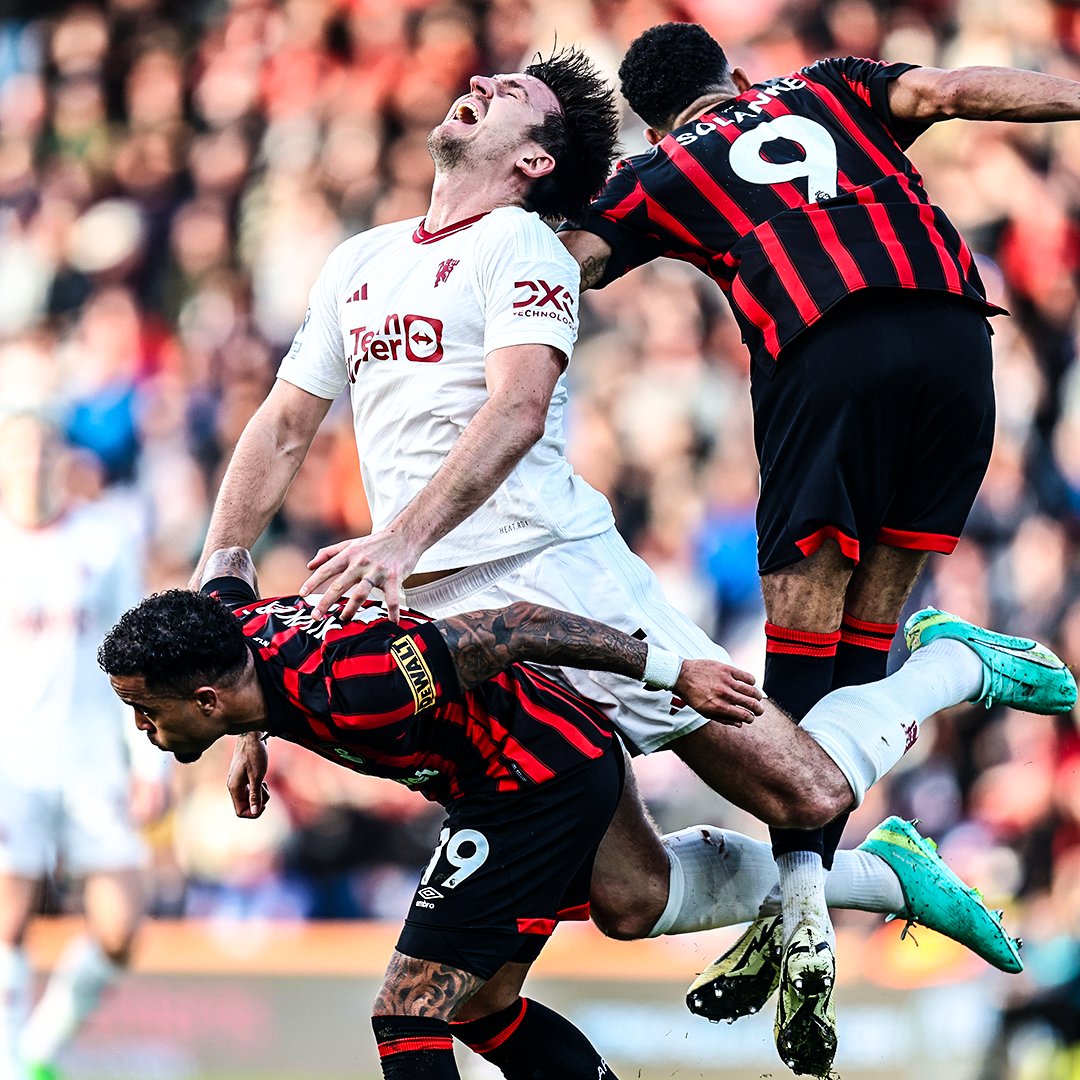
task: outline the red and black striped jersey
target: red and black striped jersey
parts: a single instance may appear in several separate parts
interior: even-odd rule
[[[368,602],[350,623],[336,619],[337,604],[324,619],[315,618],[310,604],[296,595],[260,600],[243,580],[217,577],[202,590],[218,597],[241,621],[268,709],[267,731],[358,772],[391,779],[421,791],[429,800],[447,803],[466,793],[513,791],[540,784],[604,754],[613,743],[610,723],[598,708],[535,669],[517,663],[471,690],[462,691],[448,646],[434,623],[416,612],[403,613],[399,624],[391,622],[382,606]]]
[[[930,202],[919,173],[903,152],[927,126],[893,118],[888,103],[888,83],[913,66],[849,58],[822,60],[795,73],[758,84],[722,106],[674,130],[647,153],[624,160],[580,220],[562,226],[595,232],[613,251],[600,286],[662,255],[690,262],[714,279],[726,294],[752,356],[771,370],[782,349],[847,295],[862,289],[879,287],[947,291],[978,305],[986,315],[1003,312],[988,302],[970,249],[941,209]]]

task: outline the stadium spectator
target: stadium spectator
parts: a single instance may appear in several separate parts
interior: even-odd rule
[[[52,424],[33,414],[17,414],[0,422],[0,587],[12,611],[0,626],[0,648],[12,676],[5,681],[6,750],[0,763],[0,1075],[6,1080],[22,1080],[24,1067],[32,1080],[53,1078],[57,1056],[128,964],[143,909],[142,867],[145,854],[135,828],[160,813],[164,800],[163,773],[145,746],[127,738],[130,726],[93,661],[99,638],[142,588],[137,576],[139,541],[124,510],[103,501],[79,503],[68,479],[76,465]],[[86,934],[70,943],[28,1019],[30,983],[22,944],[42,880],[60,869],[83,884]],[[27,566],[39,558],[50,567],[46,581],[27,573]]]

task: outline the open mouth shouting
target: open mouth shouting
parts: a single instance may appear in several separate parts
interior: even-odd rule
[[[483,109],[481,103],[471,94],[460,99],[455,103],[447,117],[447,121],[454,121],[469,126],[476,126],[483,117]]]

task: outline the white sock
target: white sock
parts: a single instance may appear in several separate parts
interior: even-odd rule
[[[835,936],[828,913],[825,892],[825,873],[820,855],[815,852],[801,850],[783,853],[775,859],[779,878],[784,930],[784,942],[786,946],[800,923],[810,922],[829,938],[830,942],[835,943]]]
[[[983,664],[974,651],[956,640],[937,640],[915,652],[896,673],[879,682],[835,690],[816,704],[805,716],[800,726],[818,742],[844,775],[855,794],[855,806],[861,805],[867,789],[896,764],[917,738],[919,725],[928,717],[941,710],[977,698],[982,691],[984,675]]]
[[[23,1032],[20,1047],[23,1059],[30,1063],[52,1063],[85,1020],[96,1008],[104,992],[121,974],[122,969],[106,955],[96,941],[89,938],[77,938],[67,946]]]
[[[29,970],[25,954],[21,948],[0,943],[0,1080],[19,1080],[22,1076],[18,1053],[18,1038],[28,1010]]]
[[[662,837],[671,870],[668,904],[649,936],[690,933],[753,921],[760,915],[776,913],[780,909],[778,868],[769,845],[736,832],[700,825]],[[885,913],[902,913],[905,906],[898,878],[885,862],[873,853],[854,850],[837,851],[832,869],[824,877],[824,899],[827,906]]]
[[[706,825],[698,825],[662,838],[671,869],[668,904],[649,936],[687,933],[750,921],[757,917],[762,902],[777,882],[776,866],[769,846],[741,834]]]
[[[889,914],[901,914],[907,909],[898,877],[883,859],[868,851],[840,850],[835,853],[833,867],[825,876],[825,896],[828,906]]]

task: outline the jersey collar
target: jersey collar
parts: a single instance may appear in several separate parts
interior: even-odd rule
[[[418,224],[412,235],[413,242],[419,244],[433,243],[468,228],[486,216],[491,211],[486,211],[454,223],[434,232],[429,232],[425,227],[425,219]]]

